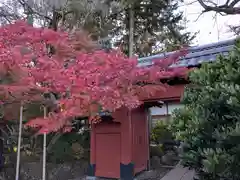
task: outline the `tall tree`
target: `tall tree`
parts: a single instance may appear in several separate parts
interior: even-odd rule
[[[95,33],[96,29],[96,26],[102,26],[103,22],[100,18],[104,18],[108,10],[108,6],[107,5],[96,0],[92,1],[84,0],[78,1],[80,0],[59,0],[55,1],[51,0],[40,0],[36,1],[28,0],[9,0],[0,4],[0,19],[2,24],[10,23],[17,19],[25,17],[30,13],[32,14],[36,24],[42,26],[51,28],[57,30],[60,26],[66,30],[70,30],[81,27],[81,28],[86,29],[91,33]]]
[[[194,35],[188,32],[184,32],[185,28],[182,24],[184,21],[182,13],[177,13],[178,7],[178,1],[148,0],[141,0],[131,4],[134,11],[134,52],[140,56],[146,56],[164,51],[169,51],[177,49],[182,45],[188,45],[194,37]],[[111,17],[114,24],[114,28],[112,32],[112,36],[118,37],[116,41],[116,45],[123,48],[124,52],[128,54],[129,24],[129,11],[125,10],[118,13]]]

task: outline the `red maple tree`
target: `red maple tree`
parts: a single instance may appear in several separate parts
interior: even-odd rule
[[[36,101],[44,101],[43,94],[50,92],[56,93],[59,97],[57,101],[58,106],[61,111],[50,112],[48,118],[41,117],[30,120],[26,125],[39,128],[39,133],[57,131],[61,130],[66,131],[71,130],[71,126],[72,118],[77,116],[92,117],[96,116],[98,112],[107,110],[112,112],[124,106],[130,108],[135,108],[143,103],[140,97],[152,96],[158,91],[164,91],[166,84],[161,83],[159,79],[182,75],[185,69],[170,69],[168,66],[178,60],[179,56],[185,55],[186,51],[182,50],[175,53],[166,59],[156,60],[155,65],[148,67],[137,67],[138,63],[137,58],[128,58],[120,52],[116,50],[108,51],[94,49],[93,44],[79,33],[70,34],[63,32],[56,32],[49,29],[37,28],[27,25],[24,21],[20,21],[13,24],[0,27],[0,76],[2,80],[0,87],[0,95],[3,104],[12,101],[26,103]]]

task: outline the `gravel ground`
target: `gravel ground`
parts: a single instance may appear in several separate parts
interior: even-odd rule
[[[148,171],[146,171],[142,173],[135,178],[138,180],[159,180],[168,173],[171,169],[169,168],[159,168],[154,170]]]
[[[136,175],[136,180],[159,180],[168,173],[171,169],[172,168],[159,168],[157,169],[143,172],[137,176]],[[115,180],[117,179],[105,178],[98,178],[98,180]],[[86,180],[86,178],[84,177],[76,179],[71,179],[74,180]]]

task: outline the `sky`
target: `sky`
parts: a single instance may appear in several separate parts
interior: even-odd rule
[[[185,16],[189,22],[187,23],[187,27],[188,31],[192,32],[196,32],[200,31],[193,43],[193,45],[202,45],[225,40],[234,38],[234,34],[230,32],[229,31],[229,25],[240,24],[240,15],[231,15],[225,16],[217,15],[217,18],[215,18],[215,13],[213,12],[204,13],[203,16],[202,14],[198,20],[199,13],[200,15],[202,11],[203,10],[201,6],[198,2],[194,3],[190,3],[194,1],[192,0],[184,0],[184,4],[185,5],[181,6],[181,10],[184,11]]]

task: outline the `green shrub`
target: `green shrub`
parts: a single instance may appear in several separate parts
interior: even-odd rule
[[[159,120],[156,124],[154,128],[152,129],[151,134],[151,141],[152,141],[157,144],[162,144],[167,141],[173,140],[173,136],[171,131],[168,128],[168,123],[167,123],[163,121]]]
[[[151,141],[155,143],[160,149],[161,147],[161,152],[162,154],[166,154],[168,151],[172,151],[176,154],[177,154],[176,147],[175,149],[176,144],[176,140],[175,142],[173,134],[171,130],[170,128],[169,130],[169,123],[164,121],[161,121],[161,120],[157,122],[155,126],[152,130],[151,135]]]
[[[150,155],[151,157],[155,156],[160,157],[163,155],[164,155],[164,154],[163,150],[162,145],[157,145],[155,146],[150,146]]]
[[[48,153],[48,160],[52,162],[59,163],[76,160],[82,159],[89,160],[90,137],[89,131],[86,131],[82,134],[74,133],[67,133],[61,136],[53,146],[51,150],[52,151]]]
[[[240,43],[238,42],[234,51],[229,56],[223,57],[219,57],[216,62],[212,63],[204,64],[201,68],[190,73],[190,78],[191,84],[185,88],[183,103],[186,107],[180,111],[176,111],[174,114],[173,125],[174,134],[180,139],[184,141],[184,145],[183,149],[182,158],[183,165],[193,168],[197,173],[200,180],[235,180],[240,179],[240,173],[239,169],[240,165]]]
[[[186,138],[186,129],[191,128],[190,125],[191,122],[189,122],[192,118],[192,111],[189,111],[187,106],[184,107],[180,109],[176,109],[173,111],[171,123],[169,124],[169,128],[173,134],[176,140],[184,141],[184,138]]]

